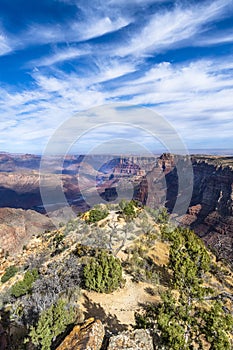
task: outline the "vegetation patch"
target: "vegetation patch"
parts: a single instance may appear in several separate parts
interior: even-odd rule
[[[108,215],[108,211],[106,209],[102,209],[98,207],[96,207],[89,211],[89,213],[88,217],[86,221],[89,223],[95,223],[107,217]]]
[[[84,283],[86,289],[91,290],[98,292],[105,293],[110,293],[112,292],[122,285],[123,281],[122,272],[122,268],[120,260],[116,258],[111,254],[109,254],[105,251],[101,251],[96,257],[92,257],[87,264],[84,269]]]
[[[145,307],[144,313],[139,314],[135,314],[136,321],[138,328],[148,328],[153,329],[155,334],[159,335],[160,346],[164,349],[172,349],[176,350],[185,349],[204,349],[204,342],[209,343],[210,349],[221,350],[231,350],[230,335],[233,328],[233,318],[228,309],[228,312],[222,301],[216,300],[219,298],[213,296],[213,291],[204,285],[205,279],[205,274],[210,270],[210,256],[204,245],[193,232],[188,229],[182,228],[177,228],[167,237],[171,242],[169,261],[169,267],[172,273],[172,282],[166,292],[161,294],[162,303],[156,304],[150,304]]]
[[[27,343],[30,339],[34,345],[38,347],[42,350],[50,350],[52,344],[56,339],[59,335],[65,331],[68,325],[72,324],[75,320],[75,316],[76,314],[74,308],[68,306],[65,300],[59,299],[55,304],[51,305],[48,309],[43,311],[36,326],[32,326],[30,329],[29,337],[26,341]]]
[[[123,215],[126,221],[134,219],[137,215],[137,202],[136,202],[133,200],[129,201],[123,200],[119,203],[119,206]]]
[[[132,248],[127,250],[129,259],[125,262],[126,270],[130,273],[133,278],[134,283],[135,282],[149,282],[155,284],[159,283],[159,275],[157,267],[149,256],[147,256],[147,250],[143,249],[143,247],[141,246],[134,245]]]
[[[15,266],[9,266],[6,270],[4,274],[1,278],[1,282],[4,283],[6,282],[11,278],[18,272],[18,268]]]
[[[157,209],[153,209],[149,207],[145,207],[145,209],[153,218],[156,223],[161,224],[167,224],[169,220],[169,215],[166,208],[165,207],[161,207]]]
[[[232,272],[222,263],[217,263],[200,239],[189,229],[175,226],[170,223],[165,209],[142,209],[133,201],[128,202],[123,200],[117,205],[109,204],[107,210],[103,205],[98,205],[81,217],[72,220],[62,229],[47,234],[41,239],[44,244],[39,248],[25,250],[21,263],[25,271],[24,277],[10,286],[0,284],[4,293],[1,304],[1,323],[11,340],[10,348],[14,350],[31,349],[54,350],[76,322],[82,322],[83,309],[79,308],[81,288],[101,293],[111,293],[124,285],[123,271],[131,275],[134,282],[147,282],[136,285],[132,283],[130,275],[126,276],[127,280],[126,288],[115,295],[109,296],[108,307],[120,295],[122,299],[119,312],[126,311],[122,320],[116,310],[116,316],[121,322],[120,327],[128,323],[128,312],[141,310],[135,314],[136,327],[149,329],[155,339],[156,349],[171,350],[208,350],[232,350],[233,319],[232,314]],[[18,260],[12,260],[13,266],[6,268],[0,282],[5,283],[17,273]],[[94,302],[108,297],[91,293]],[[103,220],[103,225],[94,224],[108,215],[108,210],[112,211],[107,220]],[[131,288],[135,288],[135,303],[131,302]],[[90,316],[94,309],[89,302],[87,309]],[[133,323],[131,314],[129,322]],[[108,325],[112,322],[109,318]]]
[[[31,291],[33,282],[35,282],[39,275],[38,276],[38,271],[37,269],[33,269],[26,272],[22,281],[16,282],[12,287],[10,293],[11,291],[11,295],[17,298],[30,292]]]

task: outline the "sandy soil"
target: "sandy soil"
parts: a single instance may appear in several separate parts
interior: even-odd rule
[[[155,295],[153,296],[148,293],[147,288],[151,288],[151,284],[145,283],[134,283],[129,275],[125,274],[124,277],[126,281],[124,288],[122,288],[110,294],[102,294],[94,292],[83,291],[83,295],[81,299],[82,307],[85,317],[93,317],[101,319],[101,320],[110,331],[128,329],[135,324],[134,313],[142,308],[142,304],[149,302],[154,302],[159,300],[159,296]]]

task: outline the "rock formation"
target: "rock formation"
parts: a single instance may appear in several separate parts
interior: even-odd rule
[[[102,345],[105,333],[104,327],[100,320],[96,320],[95,322],[94,318],[89,318],[83,325],[79,325],[75,326],[71,332],[57,348],[56,350],[100,350]]]
[[[33,234],[37,234],[43,232],[48,229],[53,229],[54,226],[50,219],[43,215],[31,210],[16,209],[8,208],[0,208],[0,247],[6,252],[10,253],[15,253],[21,250],[23,246],[27,244]]]
[[[94,320],[94,318],[89,318],[84,324],[80,325],[76,325],[71,332],[55,350],[98,350],[102,349],[107,350],[149,350],[153,350],[153,340],[148,330],[139,329],[132,331],[126,331],[119,334],[115,336],[111,336],[109,339],[108,345],[103,344],[105,332],[104,326],[100,320]]]
[[[153,344],[153,340],[151,336],[150,335],[148,330],[147,330],[140,329],[129,332],[131,331],[126,331],[116,336],[112,336],[110,339],[109,344],[107,350],[132,350],[130,349],[139,350],[152,350],[154,349]]]
[[[233,157],[203,156],[199,155],[195,155],[191,157],[193,169],[193,189],[191,201],[185,216],[182,218],[181,223],[190,226],[204,240],[206,244],[213,248],[219,257],[227,259],[229,261],[233,261],[233,163]],[[178,196],[184,195],[179,193],[178,186],[179,179],[177,173],[176,164],[183,157],[166,154],[163,154],[158,160],[152,171],[148,172],[146,178],[140,184],[138,194],[138,199],[150,206],[155,208],[165,204],[169,212],[172,212],[175,203]],[[162,176],[164,173],[164,180]]]

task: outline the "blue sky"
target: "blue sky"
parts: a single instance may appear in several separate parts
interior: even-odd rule
[[[0,151],[41,153],[57,128],[75,114],[98,106],[112,103],[125,102],[131,105],[148,107],[165,118],[171,125],[189,149],[233,148],[233,0],[195,1],[137,0],[42,0],[38,1],[18,0],[0,0]],[[90,144],[94,136],[87,132],[85,142]],[[85,151],[80,142],[75,149],[78,154]],[[134,137],[134,131],[128,131],[128,138]],[[146,135],[138,133],[135,141]],[[134,122],[129,115],[128,124]]]

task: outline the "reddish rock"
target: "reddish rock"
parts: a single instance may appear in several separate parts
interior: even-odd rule
[[[105,333],[104,327],[100,320],[96,320],[96,321],[92,318],[86,321],[83,325],[79,325],[75,326],[71,332],[57,348],[56,350],[100,350],[102,345]]]
[[[197,205],[189,207],[188,210],[188,214],[195,216],[199,214],[202,208],[202,205],[201,204],[197,204]]]
[[[13,254],[20,251],[23,246],[27,244],[33,234],[38,234],[43,232],[47,229],[53,229],[54,227],[50,219],[43,215],[31,210],[16,209],[10,208],[0,208],[0,247],[6,252]]]

